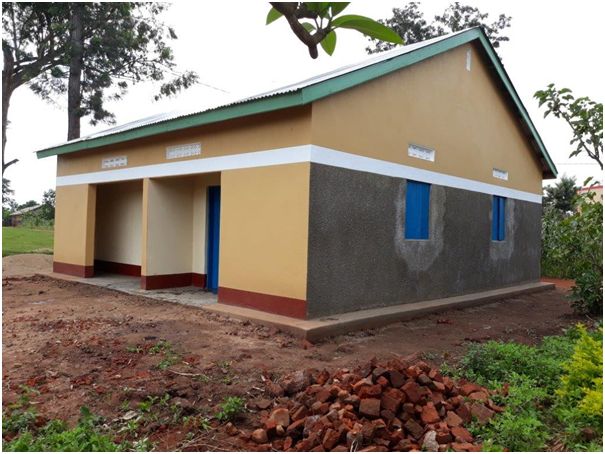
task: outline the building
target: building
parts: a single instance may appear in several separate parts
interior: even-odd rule
[[[586,194],[590,192],[594,193],[594,201],[597,202],[603,203],[603,186],[601,185],[592,185],[594,186],[589,186],[580,188],[577,192],[580,196]]]
[[[44,206],[40,204],[20,209],[9,214],[9,226],[16,227],[20,226],[23,220],[23,216],[29,213],[33,213],[37,211]]]
[[[54,271],[91,278],[98,269],[139,276],[144,290],[194,284],[218,293],[218,301],[298,318],[315,318],[332,314],[457,295],[539,281],[540,275],[540,234],[542,179],[556,177],[556,169],[502,65],[482,30],[475,28],[376,55],[363,62],[228,105],[180,117],[154,117],[36,152],[39,158],[57,155],[57,181]]]

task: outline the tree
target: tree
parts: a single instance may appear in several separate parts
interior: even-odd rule
[[[177,38],[175,31],[160,21],[159,17],[166,8],[166,4],[138,2],[54,3],[15,3],[3,3],[3,26],[5,33],[2,40],[4,58],[3,79],[3,171],[18,160],[4,163],[7,119],[11,95],[21,85],[28,84],[33,91],[44,99],[52,100],[55,95],[68,96],[68,140],[80,137],[80,119],[90,115],[92,124],[114,121],[114,115],[106,109],[105,102],[122,98],[132,84],[148,80],[162,82],[157,98],[171,95],[196,83],[198,76],[192,72],[177,73],[173,53],[168,43]]]
[[[567,214],[575,211],[578,201],[578,194],[577,192],[580,188],[576,185],[576,181],[575,177],[568,177],[563,175],[560,180],[553,186],[548,186],[544,188],[545,194],[543,201],[544,208],[549,207],[558,210],[562,213]]]
[[[17,205],[14,199],[14,191],[11,187],[11,181],[5,178],[2,178],[2,202],[3,210],[14,211]]]
[[[419,10],[420,2],[409,2],[402,8],[393,8],[393,17],[378,21],[382,24],[386,25],[397,33],[407,45],[466,29],[471,27],[482,26],[495,49],[502,43],[510,39],[501,33],[511,25],[511,17],[501,13],[495,22],[488,22],[489,14],[481,12],[478,8],[456,2],[452,3],[441,15],[436,15],[431,23],[426,22],[423,12]],[[394,48],[393,44],[386,42],[381,42],[371,38],[373,47],[366,48],[367,52],[371,54],[385,51]]]
[[[388,27],[367,17],[358,15],[339,15],[350,4],[343,2],[271,2],[272,7],[268,13],[266,23],[269,24],[282,17],[286,19],[292,31],[308,48],[310,56],[314,59],[318,57],[317,45],[321,45],[323,49],[328,55],[332,55],[335,49],[337,39],[335,30],[341,28],[355,30],[371,38],[396,44],[402,44],[403,42],[400,36]],[[300,22],[306,19],[313,21]]]
[[[65,44],[62,38],[65,31],[65,16],[60,13],[64,10],[57,4],[49,3],[26,3],[4,2],[2,6],[2,14],[3,36],[2,40],[3,58],[2,81],[2,174],[10,166],[16,163],[18,159],[5,162],[6,131],[8,123],[8,112],[12,95],[17,88],[30,82],[37,77],[51,70],[61,63],[65,50]]]
[[[570,154],[570,158],[584,153],[597,162],[603,171],[603,164],[601,158],[603,150],[603,104],[593,101],[587,97],[575,98],[570,89],[566,88],[557,89],[552,82],[546,89],[537,91],[534,96],[538,101],[540,106],[546,105],[545,117],[552,114],[557,118],[563,118],[571,128],[573,137],[569,145],[575,145],[575,149]]]
[[[10,215],[16,207],[16,203],[13,197],[14,191],[11,187],[10,179],[2,178],[2,225],[10,225]]]
[[[55,211],[55,207],[56,191],[53,189],[49,189],[43,193],[41,216],[45,219],[50,221],[54,221]]]

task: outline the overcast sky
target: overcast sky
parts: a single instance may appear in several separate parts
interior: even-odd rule
[[[367,39],[353,31],[339,30],[336,51],[332,58],[322,53],[316,61],[310,58],[306,49],[294,36],[283,19],[268,26],[264,25],[269,5],[263,2],[183,2],[173,3],[164,20],[174,27],[179,37],[173,46],[179,68],[196,70],[202,82],[218,89],[200,85],[174,98],[157,102],[151,101],[158,87],[145,83],[135,87],[122,101],[110,104],[118,124],[166,111],[179,110],[196,110],[300,80],[366,58]],[[550,117],[543,119],[532,94],[551,82],[570,88],[578,95],[586,95],[602,103],[604,97],[602,20],[605,15],[605,2],[582,0],[571,2],[512,0],[468,0],[471,4],[490,14],[494,21],[499,12],[513,16],[512,27],[507,30],[510,41],[502,44],[499,51],[507,71],[561,174],[575,175],[580,183],[588,176],[595,176],[601,181],[600,169],[586,157],[569,158],[571,133],[566,124],[561,120]],[[27,87],[21,87],[13,95],[10,108],[7,148],[7,161],[17,156],[21,162],[9,168],[5,176],[11,180],[17,201],[21,203],[30,199],[40,200],[43,191],[55,185],[56,157],[36,160],[33,151],[65,141],[67,126],[66,98],[52,105],[37,99]],[[366,15],[376,19],[390,17],[391,9],[405,2],[353,2],[346,12]],[[428,18],[445,10],[450,1],[432,0],[420,4]],[[83,119],[82,135],[105,129],[107,125],[91,126]]]

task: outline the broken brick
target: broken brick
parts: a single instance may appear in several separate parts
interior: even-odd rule
[[[461,403],[455,411],[458,416],[462,419],[464,423],[470,423],[472,419],[472,416],[469,405],[466,403]]]
[[[483,390],[482,389],[482,387],[474,383],[463,383],[459,388],[460,393],[464,396],[468,396],[472,393]]]
[[[370,417],[377,418],[380,414],[381,400],[374,398],[365,398],[360,401],[359,410],[360,414]]]
[[[399,388],[405,384],[406,378],[402,373],[396,370],[393,370],[389,372],[389,379],[392,387],[397,388]]]
[[[275,421],[276,425],[280,425],[283,427],[288,427],[290,424],[290,417],[289,412],[287,408],[278,408],[273,410],[270,416],[269,420]]]
[[[423,424],[432,424],[437,422],[441,420],[435,407],[433,403],[427,403],[422,410],[421,417]]]
[[[472,416],[476,418],[482,425],[486,423],[494,416],[494,412],[485,406],[475,401],[471,406],[470,410]]]
[[[388,392],[382,395],[381,402],[381,407],[396,414],[399,409],[401,402],[402,398],[396,394],[392,392]],[[397,391],[396,389],[392,391]]]
[[[457,427],[463,424],[463,420],[456,413],[452,411],[448,411],[446,416],[445,421],[449,427]]]
[[[405,394],[410,402],[415,403],[419,402],[422,398],[422,391],[420,386],[415,382],[411,381],[402,386],[402,390]]]
[[[424,428],[422,426],[412,419],[410,419],[404,424],[404,428],[417,440],[419,440],[422,436],[424,432]]]
[[[255,443],[260,444],[266,443],[268,440],[267,432],[263,429],[258,429],[254,430],[251,435],[251,438]]]
[[[340,439],[340,433],[330,428],[328,429],[327,429],[323,438],[322,444],[323,446],[326,450],[330,450],[335,447],[338,443]]]
[[[452,427],[451,432],[452,436],[458,441],[464,442],[468,442],[469,443],[473,441],[473,437],[467,429],[463,427]]]

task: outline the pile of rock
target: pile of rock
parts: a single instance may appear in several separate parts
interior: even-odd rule
[[[332,374],[327,371],[303,370],[287,376],[277,383],[267,382],[267,389],[277,399],[256,402],[262,426],[250,433],[239,435],[249,450],[321,451],[343,452],[348,451],[409,451],[413,450],[438,451],[480,451],[481,447],[464,426],[475,419],[484,424],[497,412],[503,411],[491,399],[488,390],[476,384],[464,381],[455,382],[421,361],[411,363],[401,360],[394,360],[380,366],[374,361],[356,370],[341,369]]]

